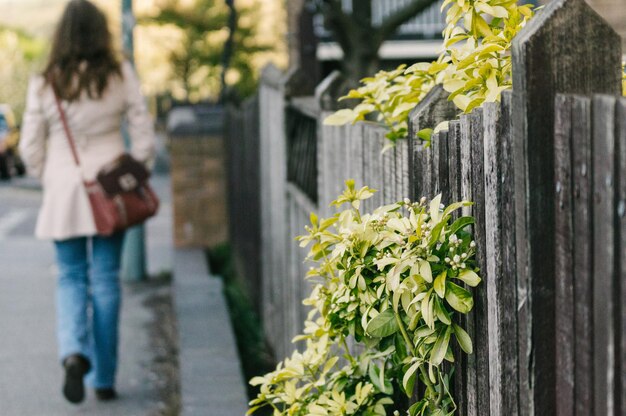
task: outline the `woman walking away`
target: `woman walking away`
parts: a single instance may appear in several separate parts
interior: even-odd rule
[[[123,233],[119,232],[108,237],[98,235],[83,180],[93,180],[100,168],[123,153],[125,148],[120,129],[123,117],[127,117],[132,144],[130,154],[149,166],[153,158],[155,137],[151,117],[147,111],[136,74],[129,63],[119,61],[112,47],[111,37],[104,14],[87,0],[71,0],[67,6],[56,31],[48,64],[41,76],[34,77],[30,83],[23,123],[20,151],[30,173],[39,177],[43,187],[43,200],[36,227],[37,238],[54,240],[59,275],[56,295],[58,344],[60,360],[65,371],[63,394],[71,403],[80,403],[85,397],[84,379],[93,388],[99,400],[116,399],[115,382],[117,358],[120,299],[119,271]],[[72,146],[80,159],[80,168],[75,162]],[[71,145],[66,131],[70,131],[76,146]],[[63,126],[62,113],[67,121],[67,129]]]

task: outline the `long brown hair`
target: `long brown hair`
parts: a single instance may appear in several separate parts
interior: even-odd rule
[[[79,98],[85,91],[91,99],[101,98],[111,76],[116,75],[122,77],[120,65],[112,46],[112,38],[105,15],[93,4],[86,0],[72,0],[68,4],[56,30],[48,63],[43,74],[46,80],[60,97],[68,101],[73,101]]]

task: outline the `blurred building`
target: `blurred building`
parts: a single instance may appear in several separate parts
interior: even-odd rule
[[[436,57],[441,47],[441,33],[445,25],[445,20],[440,10],[441,0],[400,28],[393,38],[384,43],[380,50],[382,65],[386,67],[393,67],[399,64],[430,60]],[[290,66],[299,66],[303,54],[313,44],[315,57],[320,67],[322,76],[328,73],[337,66],[336,62],[342,58],[341,48],[333,40],[331,34],[325,27],[323,17],[317,13],[312,16],[312,34],[306,26],[306,19],[301,19],[303,9],[306,13],[305,0],[286,0],[288,26],[287,39]],[[585,0],[622,35],[623,51],[626,57],[626,0]],[[373,17],[375,23],[412,0],[371,0]],[[355,0],[342,0],[344,10],[351,11]],[[545,4],[550,0],[527,0],[526,3]]]
[[[394,67],[401,63],[406,63],[429,60],[436,58],[442,46],[442,38],[441,33],[445,26],[445,19],[440,10],[443,0],[439,0],[422,13],[412,19],[401,27],[392,38],[383,43],[379,53],[383,67]],[[290,63],[295,66],[300,63],[302,51],[314,42],[315,48],[314,54],[321,68],[322,75],[326,74],[337,67],[337,62],[342,59],[343,55],[341,48],[333,39],[331,33],[327,28],[322,15],[313,13],[309,22],[302,18],[302,13],[309,13],[304,0],[288,0],[287,4],[288,20],[288,40]],[[374,24],[379,23],[412,0],[372,0],[372,19]],[[350,12],[356,3],[352,0],[342,0],[343,11]],[[306,28],[307,24],[311,24],[311,28]]]

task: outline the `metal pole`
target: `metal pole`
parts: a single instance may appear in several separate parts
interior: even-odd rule
[[[121,276],[124,281],[138,281],[146,278],[145,229],[143,225],[140,225],[127,230],[123,247],[121,269]],[[132,5],[132,0],[122,0],[122,39],[125,58],[134,64],[134,53],[133,30],[135,22]],[[128,129],[124,125],[123,132],[127,147],[127,149],[130,145],[130,139],[128,133]]]

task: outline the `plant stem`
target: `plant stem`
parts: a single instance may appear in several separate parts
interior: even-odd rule
[[[438,404],[442,399],[443,397],[443,392],[445,389],[445,392],[450,399],[453,405],[452,414],[457,410],[457,406],[452,395],[448,389],[448,388],[445,383],[441,374],[441,372],[438,372],[441,385],[442,385],[442,393],[437,401]]]
[[[443,398],[444,394],[444,390],[448,390],[445,388],[445,384],[442,379],[441,374],[438,370],[437,373],[438,371],[439,380],[438,385],[441,386],[440,391],[438,394],[437,399],[435,403],[436,406],[439,406]]]
[[[423,366],[419,366],[419,368],[425,383],[430,396],[435,396],[433,395],[437,392],[436,391],[424,367]]]
[[[354,358],[350,352],[348,345],[347,345],[345,337],[341,336],[341,344],[345,350],[346,352],[346,354],[352,365],[355,365],[356,363],[354,359]]]
[[[409,348],[411,356],[415,356],[415,347],[409,336],[399,315],[397,312],[394,312],[394,316],[397,323],[400,329],[402,335],[406,343]]]

